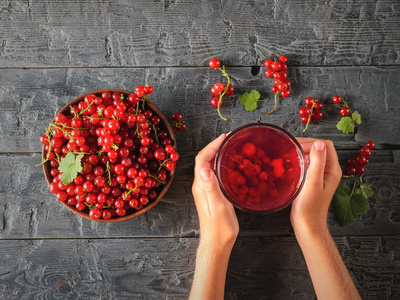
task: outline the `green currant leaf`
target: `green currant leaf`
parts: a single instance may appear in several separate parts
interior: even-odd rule
[[[82,171],[81,159],[83,158],[84,154],[79,154],[76,156],[72,152],[68,152],[66,156],[62,158],[58,168],[58,170],[62,173],[61,178],[62,183],[66,185],[70,183],[77,177],[78,173]]]
[[[251,90],[249,94],[249,92],[246,92],[239,96],[240,102],[241,104],[245,106],[246,111],[254,111],[257,107],[257,102],[260,97],[260,93],[259,92],[255,90]]]
[[[350,224],[356,220],[360,215],[364,214],[368,211],[369,205],[367,199],[363,193],[352,193],[349,187],[341,185],[337,189],[333,197],[331,205],[335,211],[335,214],[340,226],[344,227]]]
[[[356,111],[355,110],[352,114],[352,117],[353,121],[357,123],[357,124],[361,124],[361,115]]]
[[[362,183],[360,186],[361,192],[364,196],[367,199],[373,196],[374,195],[374,191],[371,185],[371,184],[366,183]]]
[[[336,127],[344,133],[347,134],[353,131],[354,127],[351,116],[350,118],[349,116],[346,117],[342,117],[340,121],[337,123]]]

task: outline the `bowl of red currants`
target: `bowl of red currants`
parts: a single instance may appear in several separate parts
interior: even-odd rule
[[[114,89],[98,90],[80,96],[63,107],[55,116],[45,133],[39,139],[43,145],[42,154],[42,163],[45,176],[50,190],[63,205],[73,212],[85,218],[105,222],[113,222],[124,221],[139,216],[155,206],[166,193],[171,184],[179,156],[176,150],[176,143],[173,130],[165,117],[158,108],[147,99],[154,90],[150,85],[136,87],[135,93]],[[181,121],[175,116],[174,122],[179,125]]]
[[[236,129],[228,135],[219,148],[215,158],[214,169],[222,191],[226,198],[235,206],[244,211],[256,213],[271,213],[279,211],[291,204],[300,192],[305,181],[307,168],[305,155],[300,145],[295,138],[283,129],[272,124],[262,123],[252,123]]]

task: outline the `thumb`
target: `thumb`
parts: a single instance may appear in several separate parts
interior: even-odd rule
[[[307,175],[307,180],[310,185],[322,188],[324,180],[324,174],[326,162],[326,145],[322,140],[318,140],[314,142],[310,152],[310,163]]]
[[[204,190],[207,196],[208,200],[214,200],[214,201],[219,199],[224,198],[224,196],[221,191],[219,186],[218,181],[214,173],[211,169],[206,168],[202,168],[199,172],[202,182]]]

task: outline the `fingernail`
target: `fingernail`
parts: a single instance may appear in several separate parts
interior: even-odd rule
[[[318,141],[315,141],[313,145],[315,149],[319,151],[323,151],[325,148],[325,143],[322,141],[316,140]]]
[[[211,176],[211,170],[209,169],[200,169],[200,171],[199,172],[202,179],[202,180],[207,181]]]

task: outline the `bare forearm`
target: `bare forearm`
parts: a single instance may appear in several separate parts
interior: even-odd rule
[[[196,266],[192,288],[189,300],[214,300],[224,299],[224,293],[226,273],[232,247],[222,247],[213,243],[201,242],[198,249],[196,261]]]
[[[338,299],[348,300],[361,299],[355,286],[345,266],[333,240],[327,229],[324,228],[316,234],[298,234],[296,235],[306,261],[314,287],[318,299]]]

